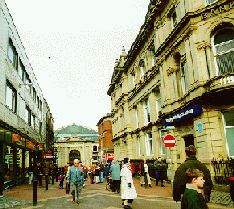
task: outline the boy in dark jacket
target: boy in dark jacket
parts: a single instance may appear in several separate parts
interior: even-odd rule
[[[193,169],[189,168],[186,172],[186,179],[188,183],[186,184],[186,188],[184,194],[182,198],[181,205],[181,209],[205,209],[207,208],[205,199],[203,198],[201,187],[202,189],[205,181],[204,179],[203,181],[203,174],[200,170],[196,169]]]

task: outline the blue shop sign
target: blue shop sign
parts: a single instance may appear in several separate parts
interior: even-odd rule
[[[163,119],[163,126],[168,126],[172,124],[180,121],[184,119],[189,118],[202,113],[202,108],[201,104],[197,104],[199,105],[194,105],[188,108],[181,111],[170,116],[168,117],[170,118]]]

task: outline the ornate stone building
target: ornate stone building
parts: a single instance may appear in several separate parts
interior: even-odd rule
[[[170,132],[176,139],[176,145],[172,150],[172,159],[174,171],[185,159],[185,147],[193,143],[198,151],[198,159],[209,167],[213,173],[210,161],[214,158],[234,156],[234,105],[233,101],[234,73],[234,2],[227,0],[199,0],[195,1],[189,0],[151,0],[148,8],[148,12],[145,18],[145,22],[141,28],[139,33],[128,54],[124,52],[116,63],[108,92],[111,97],[113,137],[115,157],[118,161],[126,157],[133,159],[150,159],[161,156],[168,161],[169,151],[165,147],[162,140],[167,126],[173,126],[176,128]]]
[[[55,132],[55,137],[54,150],[55,154],[57,157],[57,163],[58,167],[62,167],[64,166],[69,162],[73,161],[74,159],[78,159],[82,161],[83,165],[87,166],[88,167],[95,163],[99,162],[99,158],[98,154],[99,150],[98,133],[96,131],[74,124],[64,127],[56,131]]]

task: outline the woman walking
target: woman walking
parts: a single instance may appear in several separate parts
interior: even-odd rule
[[[123,201],[124,207],[126,209],[130,209],[131,207],[127,204],[132,203],[133,199],[137,197],[137,194],[134,186],[133,183],[131,168],[130,164],[129,166],[129,162],[128,158],[124,158],[123,164],[120,175],[121,177],[121,197]]]

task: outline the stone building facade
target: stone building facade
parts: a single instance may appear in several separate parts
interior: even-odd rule
[[[114,69],[108,93],[111,98],[114,151],[117,160],[121,160],[125,157],[132,159],[154,159],[159,156],[169,161],[169,150],[163,145],[163,137],[168,133],[164,131],[169,125],[176,128],[169,133],[176,138],[176,144],[172,151],[172,159],[174,171],[185,159],[185,147],[193,143],[198,151],[198,159],[209,167],[213,175],[213,170],[211,164],[212,158],[229,157],[234,156],[234,105],[233,101],[234,73],[234,2],[227,0],[199,0],[195,1],[189,0],[151,0],[145,20],[136,39],[128,53],[123,52]]]
[[[101,118],[97,124],[99,137],[99,152],[100,160],[105,163],[110,162],[113,160],[114,154],[114,150],[113,143],[112,138],[113,140],[112,131],[112,121],[111,119],[112,117],[110,113],[105,116]]]
[[[57,156],[56,163],[58,167],[62,167],[66,165],[67,163],[72,161],[75,159],[79,159],[85,166],[90,167],[91,165],[99,162],[99,150],[98,133],[95,131],[76,124],[72,124],[55,131],[54,153]]]
[[[4,0],[0,0],[0,23],[1,27],[0,34],[0,150],[0,166],[7,176],[9,180],[14,180],[16,183],[21,175],[23,177],[25,168],[42,160],[42,155],[44,144],[46,148],[46,143],[53,142],[53,137],[48,137],[48,125],[50,125],[50,132],[53,132],[53,118],[50,112],[50,109],[43,95],[22,44],[18,33]],[[46,123],[49,119],[50,123]]]

